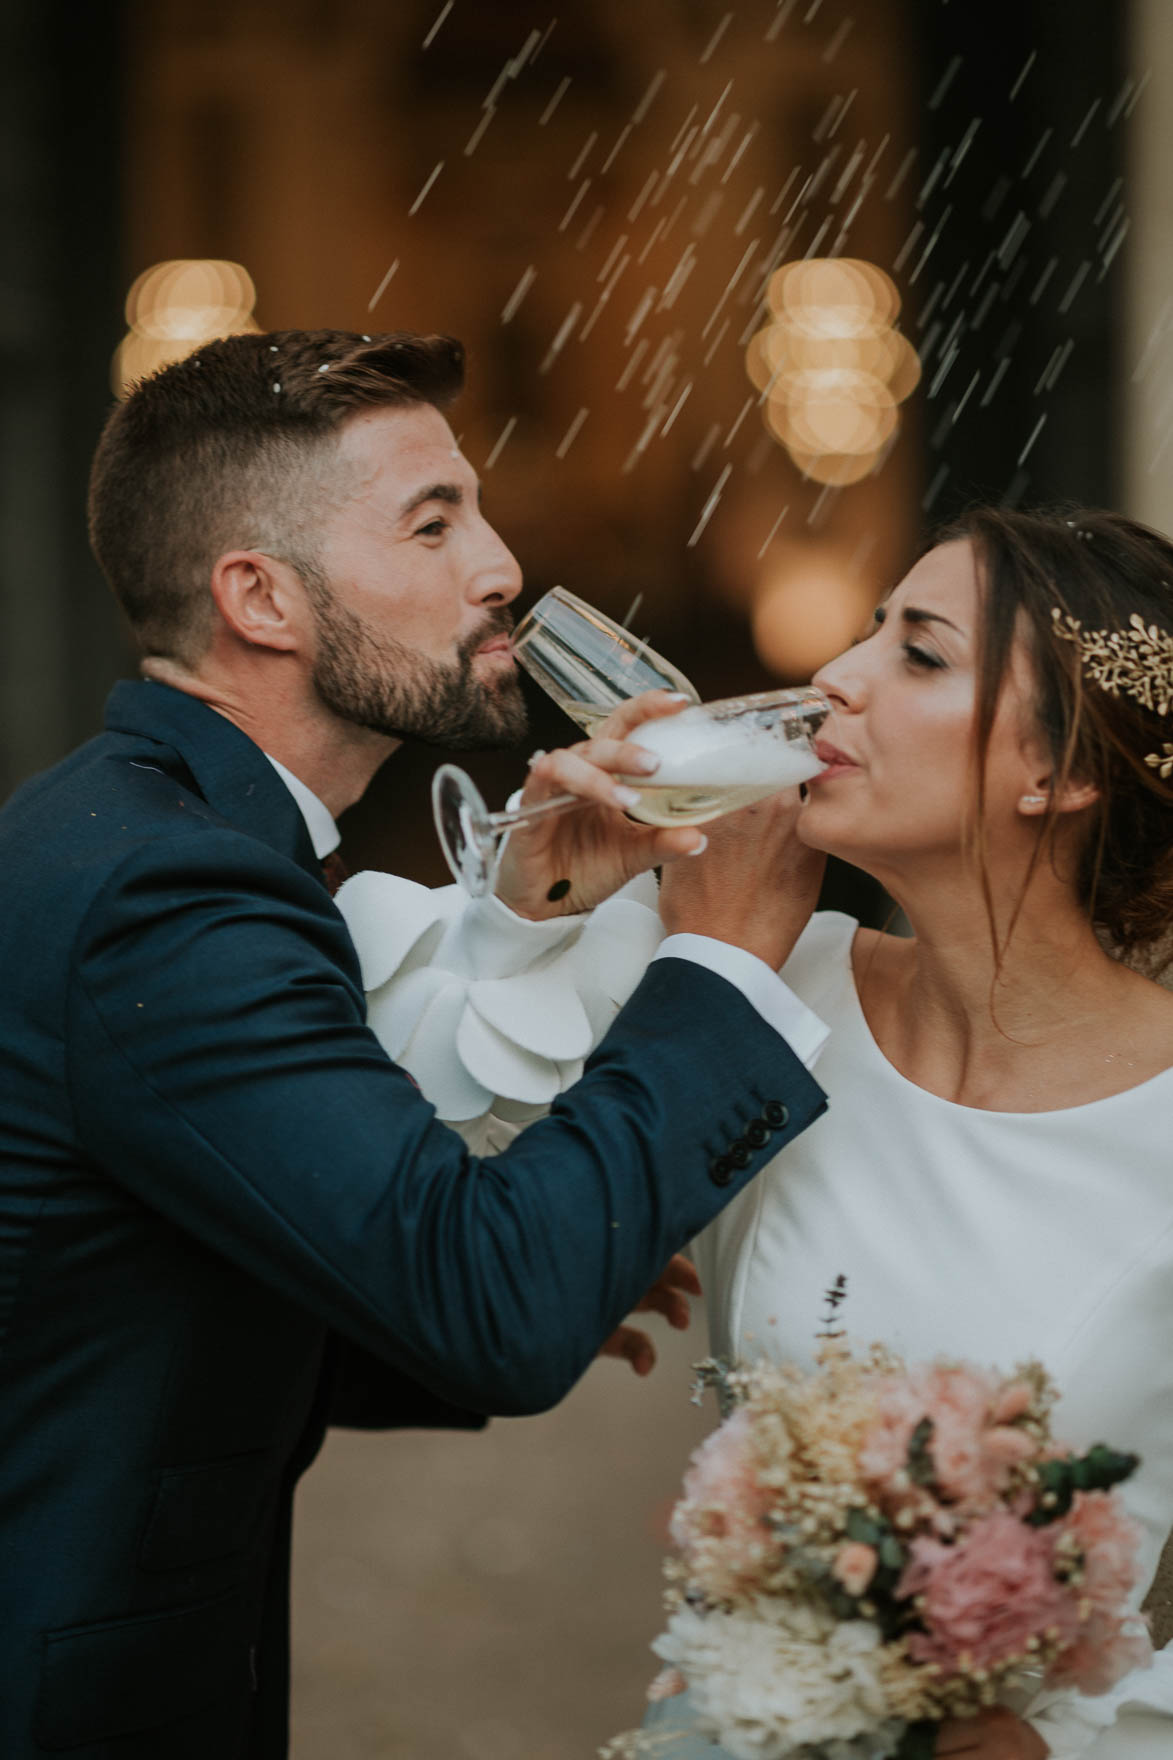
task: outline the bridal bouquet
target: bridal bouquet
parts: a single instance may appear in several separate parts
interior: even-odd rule
[[[668,1628],[652,1647],[667,1665],[648,1693],[655,1699],[689,1688],[695,1727],[741,1760],[875,1760],[932,1753],[939,1720],[975,1713],[1027,1682],[1100,1693],[1152,1657],[1147,1631],[1126,1608],[1138,1535],[1111,1487],[1134,1471],[1138,1459],[1099,1446],[1077,1455],[1053,1440],[1049,1419],[1056,1393],[1039,1363],[1025,1363],[1009,1376],[946,1360],[910,1366],[878,1344],[860,1361],[836,1334],[825,1334],[814,1371],[765,1363],[732,1370],[714,1362],[700,1365],[702,1384],[716,1384],[728,1417],[694,1454],[672,1517]],[[601,1752],[611,1760],[671,1751],[672,1736],[648,1731],[620,1736]]]

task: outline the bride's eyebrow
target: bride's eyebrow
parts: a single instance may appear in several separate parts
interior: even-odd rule
[[[950,620],[942,615],[914,606],[905,606],[901,614],[904,621],[909,624],[916,625],[922,625],[938,623],[945,626],[964,638],[965,632]]]

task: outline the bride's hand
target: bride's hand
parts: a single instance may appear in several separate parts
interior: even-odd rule
[[[672,1258],[662,1274],[636,1306],[636,1311],[659,1312],[675,1330],[687,1329],[690,1323],[690,1297],[700,1296],[702,1292],[698,1276],[692,1262],[678,1253]],[[627,1359],[636,1375],[645,1376],[651,1372],[656,1360],[656,1351],[651,1337],[641,1329],[625,1324],[617,1329],[600,1349],[599,1355]]]
[[[1030,1724],[1004,1708],[992,1708],[971,1718],[945,1721],[937,1733],[936,1760],[960,1760],[964,1756],[966,1760],[1045,1760],[1051,1751],[1047,1743]]]
[[[540,919],[590,910],[637,874],[704,848],[705,837],[697,828],[651,828],[625,817],[622,777],[653,773],[655,760],[638,746],[638,726],[644,721],[679,712],[687,702],[666,692],[649,692],[622,704],[598,727],[592,740],[541,755],[533,763],[520,803],[526,807],[568,792],[582,797],[584,808],[533,820],[512,830],[502,857],[495,889],[498,897],[519,916]]]
[[[798,841],[795,830],[800,808],[798,789],[792,788],[706,824],[709,848],[695,860],[674,865],[662,878],[659,909],[667,932],[692,932],[743,946],[777,970],[785,961],[815,908],[826,858]]]

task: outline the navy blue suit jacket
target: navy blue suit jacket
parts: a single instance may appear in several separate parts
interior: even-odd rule
[[[122,683],[111,696],[106,732],[18,792],[0,815],[0,1749],[5,1760],[68,1752],[76,1760],[278,1760],[286,1748],[288,1528],[294,1484],[332,1417],[371,1424],[478,1423],[475,1414],[533,1412],[558,1401],[667,1260],[825,1103],[811,1076],[731,985],[684,960],[656,962],[573,1090],[501,1156],[475,1160],[366,1029],[357,957],[325,888],[299,810],[262,753],[237,727],[193,698],[156,683]]]

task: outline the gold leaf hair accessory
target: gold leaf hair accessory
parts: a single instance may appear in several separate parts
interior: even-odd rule
[[[1147,625],[1138,613],[1131,614],[1128,629],[1086,631],[1079,620],[1055,607],[1051,611],[1056,636],[1077,645],[1083,670],[1088,678],[1111,696],[1128,695],[1147,710],[1165,717],[1173,706],[1173,636],[1155,624]],[[1173,775],[1173,743],[1163,742],[1162,751],[1146,754],[1145,764],[1158,770],[1163,780]]]

